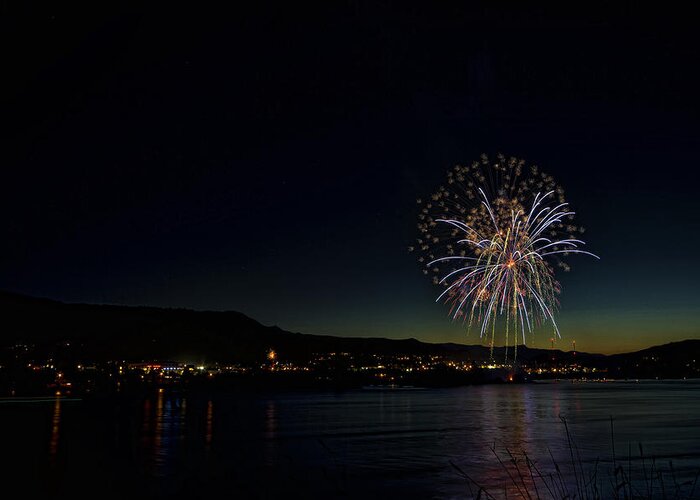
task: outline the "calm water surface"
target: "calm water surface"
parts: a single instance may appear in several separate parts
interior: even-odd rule
[[[565,469],[572,461],[560,415],[565,416],[585,468],[599,460],[599,471],[609,470],[612,453],[610,415],[615,419],[615,449],[618,459],[625,457],[625,465],[640,470],[639,442],[649,465],[652,455],[667,470],[671,461],[678,482],[694,479],[700,465],[700,381],[668,382],[504,385],[422,390],[362,390],[338,393],[304,393],[198,396],[161,392],[145,398],[126,398],[102,402],[59,399],[27,402],[0,400],[0,434],[3,445],[3,484],[15,483],[29,493],[81,496],[116,497],[135,492],[156,496],[225,494],[237,498],[276,498],[281,495],[308,498],[347,497],[471,498],[466,483],[452,463],[494,491],[502,491],[508,479],[491,450],[525,452],[549,471],[553,458]],[[637,459],[627,462],[629,448]]]

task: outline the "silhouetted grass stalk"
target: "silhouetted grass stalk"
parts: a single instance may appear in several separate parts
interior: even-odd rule
[[[631,443],[628,447],[627,468],[616,456],[614,421],[610,418],[610,427],[612,458],[612,473],[608,476],[610,487],[603,489],[603,477],[599,473],[599,457],[593,464],[585,465],[581,459],[580,452],[565,418],[560,416],[565,431],[571,470],[564,472],[553,455],[548,449],[554,471],[545,474],[524,450],[521,458],[504,446],[506,461],[498,451],[495,443],[490,449],[508,480],[502,498],[518,498],[531,500],[566,499],[596,500],[610,498],[617,500],[648,499],[656,498],[667,499],[693,499],[700,474],[700,468],[696,473],[694,479],[679,483],[673,462],[669,459],[669,471],[663,471],[657,466],[656,457],[645,457],[643,446],[639,443],[639,453],[641,461],[641,477],[634,477],[632,463]],[[495,494],[489,491],[485,485],[478,482],[455,463],[450,462],[453,468],[465,479],[472,498],[497,500]],[[673,484],[667,484],[670,478]]]

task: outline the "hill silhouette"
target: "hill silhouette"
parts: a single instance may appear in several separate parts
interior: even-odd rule
[[[426,343],[413,338],[401,340],[378,338],[339,337],[288,332],[275,326],[265,326],[242,313],[109,305],[71,304],[0,291],[0,319],[2,326],[0,345],[31,344],[37,352],[50,357],[61,351],[70,350],[70,357],[97,360],[121,359],[128,360],[162,359],[216,362],[256,362],[262,360],[269,349],[275,349],[284,360],[303,361],[320,352],[344,352],[356,354],[433,354],[460,359],[479,361],[491,358],[488,346],[447,343]],[[559,362],[576,361],[594,366],[608,367],[618,375],[641,371],[652,377],[654,367],[663,372],[673,371],[677,376],[684,376],[680,367],[700,361],[700,340],[686,340],[631,353],[611,355],[566,352],[559,350],[518,347],[518,361],[547,363],[553,358]],[[505,359],[504,348],[495,348],[494,359]]]

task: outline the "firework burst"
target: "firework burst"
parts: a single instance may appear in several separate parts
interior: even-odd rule
[[[550,322],[556,336],[561,337],[555,319],[560,289],[554,273],[555,265],[568,271],[569,267],[561,258],[573,254],[595,255],[580,248],[585,244],[579,237],[585,230],[573,223],[574,215],[564,197],[564,191],[552,178],[534,166],[526,168],[524,161],[499,155],[494,163],[483,154],[481,159],[469,166],[456,166],[447,174],[447,185],[442,186],[426,200],[417,200],[420,207],[418,228],[421,233],[416,245],[408,249],[417,252],[425,274],[432,275],[433,283],[444,288],[435,301],[444,300],[450,307],[450,315],[454,320],[463,319],[470,327],[477,324],[481,338],[490,337],[490,345],[493,350],[497,329],[504,329],[506,349],[512,341],[516,357],[519,340],[526,344],[526,334],[533,334],[536,327]]]

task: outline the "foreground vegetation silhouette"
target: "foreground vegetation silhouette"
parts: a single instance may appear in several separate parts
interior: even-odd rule
[[[503,487],[498,489],[488,487],[481,481],[469,474],[451,460],[450,465],[466,482],[469,495],[476,499],[506,499],[510,498],[531,500],[570,499],[594,500],[603,499],[627,500],[638,499],[688,499],[697,498],[697,484],[700,473],[700,468],[691,480],[679,481],[672,460],[668,461],[667,467],[653,456],[645,456],[642,443],[638,444],[639,455],[632,457],[632,444],[629,443],[627,457],[619,458],[615,450],[614,420],[610,418],[611,448],[610,468],[601,468],[601,460],[586,464],[581,459],[578,448],[565,418],[560,415],[566,439],[570,459],[567,464],[558,462],[549,450],[549,457],[542,460],[531,457],[526,451],[514,452],[505,447],[501,451],[493,444],[491,451],[506,479]]]

